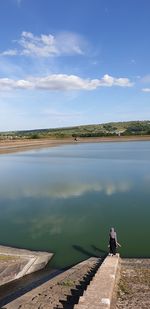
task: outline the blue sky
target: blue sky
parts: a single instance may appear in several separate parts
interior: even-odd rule
[[[0,111],[0,131],[59,127],[101,123],[113,121],[146,120],[150,119],[150,0],[144,0],[54,0],[0,0]]]

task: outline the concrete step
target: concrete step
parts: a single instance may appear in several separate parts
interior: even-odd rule
[[[112,299],[113,291],[115,285],[115,281],[117,273],[117,271],[119,263],[119,255],[117,254],[116,256],[110,257],[112,256],[107,256],[97,271],[95,275],[85,291],[84,290],[83,296],[81,296],[78,303],[74,308],[78,309],[80,308],[84,309],[89,308],[91,309],[93,305],[94,306],[100,309],[106,308],[104,309],[110,308],[111,303]]]

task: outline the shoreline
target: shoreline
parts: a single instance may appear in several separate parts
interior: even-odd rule
[[[84,138],[79,138],[76,142],[73,138],[55,139],[38,139],[34,140],[34,139],[13,140],[0,140],[0,154],[5,154],[19,152],[37,149],[52,147],[60,146],[63,145],[85,143],[91,143],[112,142],[122,142],[143,141],[150,141],[150,136],[124,136],[120,137],[98,137],[92,138],[94,137]]]

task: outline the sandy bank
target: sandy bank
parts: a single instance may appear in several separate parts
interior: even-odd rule
[[[48,147],[53,147],[61,145],[71,144],[84,143],[89,143],[110,142],[115,142],[136,141],[150,141],[150,136],[132,136],[130,137],[108,137],[88,138],[78,138],[77,142],[76,140],[75,142],[72,138],[60,139],[39,139],[35,140],[30,139],[14,140],[1,140],[0,143],[0,154],[4,154],[23,151]]]

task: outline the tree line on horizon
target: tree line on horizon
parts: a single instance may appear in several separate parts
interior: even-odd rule
[[[136,136],[150,135],[150,121],[130,121],[126,122],[113,122],[100,124],[88,125],[84,125],[72,127],[57,128],[47,129],[27,130],[21,131],[1,132],[0,135],[0,139],[27,139],[50,138],[75,138],[94,137],[107,137],[120,136],[133,136],[138,135]]]

